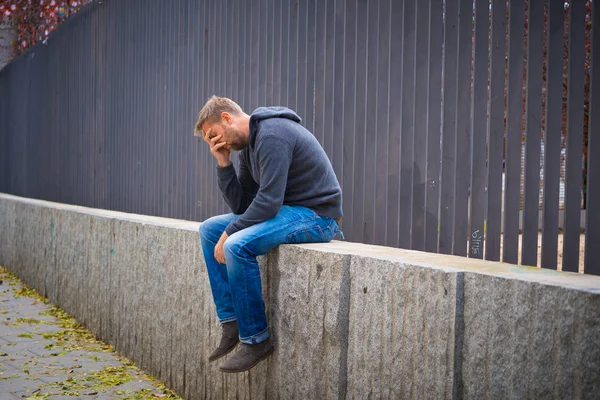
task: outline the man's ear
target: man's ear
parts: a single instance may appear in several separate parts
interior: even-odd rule
[[[230,125],[232,124],[232,119],[230,114],[226,112],[222,112],[221,114],[221,118],[222,120]]]

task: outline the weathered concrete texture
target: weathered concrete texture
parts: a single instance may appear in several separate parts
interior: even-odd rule
[[[274,337],[274,344],[278,350],[263,368],[269,375],[269,386],[265,389],[268,398],[336,398],[345,393],[347,384],[347,360],[349,301],[350,256],[317,252],[297,246],[283,246],[274,252],[269,260],[268,289],[270,323]]]
[[[453,398],[457,281],[463,273],[454,270],[428,269],[406,265],[396,261],[357,256],[352,258],[351,274],[349,344],[348,357],[348,398]]]
[[[600,296],[598,292],[577,290],[567,287],[548,285],[471,273],[466,273],[464,286],[464,320],[465,326],[463,356],[463,393],[465,398],[496,398],[511,399],[534,398],[600,398]]]
[[[320,398],[600,398],[600,278],[468,259],[345,242],[282,246],[259,259],[266,308],[276,350],[272,357],[245,374],[222,374],[218,369],[220,361],[210,364],[206,359],[219,340],[220,332],[197,231],[199,223],[165,219],[64,205],[0,194],[0,262],[145,370],[188,399]]]
[[[38,231],[41,221],[41,207],[23,203],[16,203],[14,211],[15,215],[14,236],[17,248],[26,248],[27,252],[16,252],[13,254],[14,262],[23,265],[28,265],[28,269],[25,272],[24,278],[36,289],[43,288],[44,284],[43,280],[45,267],[43,263],[43,256],[39,255],[43,238],[43,232]]]

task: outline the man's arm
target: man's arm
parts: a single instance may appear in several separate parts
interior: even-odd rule
[[[267,220],[276,215],[279,211],[283,203],[287,182],[288,173],[292,157],[292,149],[289,143],[275,136],[269,135],[263,139],[256,149],[257,153],[260,171],[260,184],[257,195],[237,221],[232,221],[226,229],[226,232],[229,236],[238,231]]]
[[[231,162],[227,167],[217,167],[218,184],[226,202],[229,206],[234,214],[241,214],[245,212],[256,195],[258,186],[251,176],[248,170],[244,159],[240,156],[239,169],[239,178]]]

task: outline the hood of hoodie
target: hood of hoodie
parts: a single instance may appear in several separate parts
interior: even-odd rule
[[[254,147],[254,144],[259,122],[266,119],[277,118],[283,118],[291,120],[297,123],[301,123],[301,118],[292,110],[286,107],[278,106],[272,107],[260,107],[255,110],[250,117],[249,128],[250,131],[249,136],[249,144]]]

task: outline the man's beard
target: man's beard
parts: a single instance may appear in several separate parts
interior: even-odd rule
[[[234,128],[230,127],[225,128],[228,130],[228,135],[231,139],[230,140],[230,148],[235,151],[239,151],[243,149],[247,146],[247,143],[243,136],[237,131]]]

